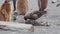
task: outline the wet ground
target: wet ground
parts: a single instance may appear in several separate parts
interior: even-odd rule
[[[60,2],[57,2],[53,4],[51,3],[51,0],[48,1],[48,6],[46,10],[47,10],[47,14],[46,15],[47,15],[47,17],[42,16],[41,18],[39,18],[37,21],[39,22],[41,22],[41,21],[47,21],[50,24],[50,26],[36,26],[34,27],[35,28],[35,31],[34,32],[17,32],[17,31],[4,31],[4,30],[0,30],[0,34],[60,34],[60,12],[59,12],[60,11],[60,6],[59,7],[56,7],[57,4]],[[29,4],[30,7],[29,7],[29,11],[31,11],[31,12],[35,10],[38,10],[38,7],[37,7],[37,0],[29,0],[31,4]],[[22,20],[19,20],[20,22],[24,22],[23,17],[21,16],[20,17]],[[31,4],[32,4],[32,5]],[[22,18],[21,17],[22,17]]]

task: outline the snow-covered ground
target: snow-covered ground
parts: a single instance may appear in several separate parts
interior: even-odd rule
[[[50,2],[53,0],[48,0],[48,7],[46,8],[47,12],[46,16],[47,15],[48,16],[44,18],[44,17],[39,18],[37,21],[41,22],[39,21],[43,20],[41,21],[45,20],[50,24],[52,25],[48,27],[46,26],[35,26],[35,31],[33,32],[18,32],[14,31],[16,32],[10,31],[6,31],[0,30],[0,34],[60,34],[60,25],[59,27],[60,23],[60,11],[59,13],[60,9],[60,6],[58,7],[55,6],[60,2],[57,2],[53,4]],[[37,4],[37,0],[28,0],[30,1],[29,4],[29,11],[31,11],[31,12],[39,9],[38,8],[37,6],[39,6]],[[20,22],[23,22],[23,18],[22,21]],[[1,1],[0,0],[0,2],[1,2]],[[20,18],[21,18],[21,17],[20,16]]]

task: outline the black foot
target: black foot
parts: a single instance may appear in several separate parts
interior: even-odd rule
[[[60,6],[60,5],[60,3],[55,6],[58,7]]]
[[[18,14],[17,12],[14,12],[13,17],[14,22],[15,21]]]
[[[52,3],[56,3],[54,2],[52,1]]]

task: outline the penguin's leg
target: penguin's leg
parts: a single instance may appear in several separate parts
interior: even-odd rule
[[[16,9],[16,0],[13,0],[14,11],[13,9],[14,12]]]
[[[38,3],[39,11],[41,11],[41,0],[38,0]]]
[[[45,11],[43,10],[47,8],[48,0],[41,0],[41,9],[39,10],[43,11]]]

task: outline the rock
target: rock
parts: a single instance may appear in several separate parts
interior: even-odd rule
[[[22,32],[24,31],[29,32],[27,31],[31,32],[34,32],[34,26],[30,24],[24,24],[16,22],[10,22],[0,21],[0,28],[1,30],[10,31],[8,30],[13,31],[17,31]]]
[[[25,21],[26,24],[31,24],[35,26],[39,26],[40,25],[37,21],[28,19],[28,20]]]
[[[46,11],[34,11],[34,12],[26,14],[24,17],[25,20],[29,19],[34,20],[38,19],[39,18],[43,15],[47,13]]]
[[[34,26],[49,26],[48,22],[44,22],[43,24],[43,22],[39,23],[37,21],[28,19],[28,20],[25,21],[26,24],[32,24]]]

